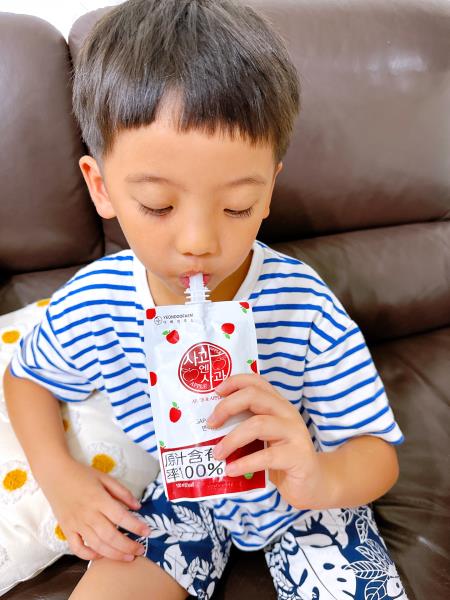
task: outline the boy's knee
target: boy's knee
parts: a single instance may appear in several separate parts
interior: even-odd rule
[[[69,600],[113,600],[157,600],[163,598],[169,600],[185,600],[189,594],[167,573],[154,562],[145,557],[137,557],[133,562],[118,561],[104,557],[91,562],[89,567],[70,596]]]

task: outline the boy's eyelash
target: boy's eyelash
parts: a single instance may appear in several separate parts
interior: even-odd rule
[[[139,203],[138,205],[140,210],[146,214],[150,214],[156,216],[163,216],[167,214],[172,207],[171,206],[160,209],[153,209]],[[240,217],[247,217],[251,215],[253,210],[253,206],[246,209],[240,211],[236,211],[231,209],[225,209],[231,216],[239,218]]]
[[[166,214],[171,208],[172,207],[168,207],[161,209],[153,209],[139,203],[138,205],[139,209],[140,210],[146,214],[150,214],[156,216],[162,216]]]
[[[235,211],[230,209],[226,209],[226,211],[234,217],[247,217],[251,215],[253,210],[253,206],[252,206],[247,209],[246,209],[239,211]]]

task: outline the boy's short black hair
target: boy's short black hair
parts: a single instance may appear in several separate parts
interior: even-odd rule
[[[266,19],[249,6],[232,0],[128,0],[112,9],[95,24],[82,46],[73,71],[73,110],[90,153],[102,167],[103,160],[113,148],[115,136],[119,131],[150,124],[158,117],[158,110],[173,93],[180,99],[182,109],[175,124],[179,132],[197,129],[213,135],[218,129],[234,137],[236,131],[252,143],[267,142],[272,143],[276,164],[282,159],[288,147],[295,118],[299,110],[299,78],[281,37]]]

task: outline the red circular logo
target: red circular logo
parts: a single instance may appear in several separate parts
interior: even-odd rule
[[[210,392],[229,376],[231,371],[232,361],[228,352],[221,347],[209,342],[204,342],[195,344],[188,349],[183,356],[180,362],[178,373],[179,378],[182,384],[189,390],[202,393],[206,393]]]

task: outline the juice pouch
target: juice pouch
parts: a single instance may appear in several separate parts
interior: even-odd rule
[[[224,460],[216,460],[213,456],[214,446],[240,422],[253,414],[248,411],[232,417],[221,428],[211,429],[205,423],[220,399],[214,388],[233,374],[258,372],[256,331],[249,303],[236,301],[210,302],[207,298],[208,289],[203,286],[202,273],[190,278],[189,301],[183,305],[160,306],[147,309],[144,325],[144,339],[149,381],[149,391],[157,440],[159,445],[161,469],[167,498],[173,501],[202,499],[226,495],[240,494],[252,490],[265,488],[267,477],[266,470],[235,477],[225,476],[226,463],[264,448],[266,443],[258,439],[235,451]]]

